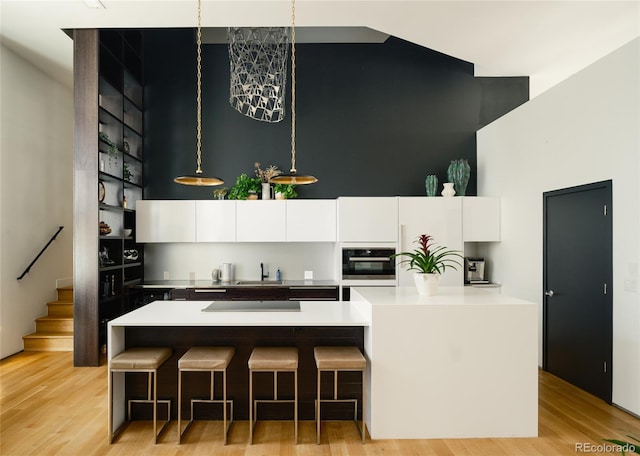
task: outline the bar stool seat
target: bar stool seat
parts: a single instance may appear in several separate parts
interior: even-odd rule
[[[314,348],[314,356],[317,368],[317,378],[316,423],[317,443],[320,444],[321,404],[325,402],[354,402],[354,420],[361,434],[363,444],[365,441],[366,432],[365,427],[365,380],[366,360],[358,348],[351,346],[322,346]],[[343,372],[346,371],[361,371],[362,379],[362,424],[358,427],[357,418],[357,399],[338,399],[338,372]],[[330,371],[334,373],[333,385],[334,389],[332,399],[321,399],[321,372]]]
[[[286,402],[294,404],[294,428],[295,442],[297,445],[298,439],[298,380],[297,376],[298,370],[298,349],[293,347],[255,347],[252,352],[248,361],[249,373],[249,399],[250,443],[253,444],[253,431],[255,423],[257,420],[257,406],[258,402],[280,403]],[[253,400],[253,374],[256,372],[273,372],[273,399],[265,400]],[[294,376],[294,400],[278,399],[278,390],[277,377],[279,372],[292,372]]]
[[[223,426],[224,444],[227,444],[228,431],[233,421],[233,400],[227,400],[227,368],[233,357],[235,352],[234,347],[192,347],[178,360],[178,423],[179,443],[181,443],[182,437],[187,431],[194,420],[194,403],[211,403],[222,404],[223,408]],[[181,426],[182,404],[182,373],[187,371],[196,372],[210,372],[210,391],[208,399],[191,399],[190,404],[190,420],[183,431]],[[222,399],[215,399],[214,392],[214,386],[215,372],[222,373],[223,390]],[[227,424],[227,404],[230,404],[230,419]]]
[[[108,425],[109,439],[109,443],[112,443],[115,436],[119,431],[113,432],[113,373],[120,372],[142,372],[148,374],[147,399],[133,399],[127,401],[128,409],[128,420],[131,420],[131,403],[153,403],[154,443],[157,443],[159,437],[165,429],[170,420],[171,413],[170,412],[171,402],[169,399],[165,400],[158,400],[157,395],[157,371],[164,362],[171,357],[173,351],[169,348],[163,347],[134,347],[124,351],[112,358],[109,362],[109,386],[108,390],[109,400],[109,420]],[[163,425],[159,432],[157,432],[157,403],[162,403],[167,405],[167,420]]]

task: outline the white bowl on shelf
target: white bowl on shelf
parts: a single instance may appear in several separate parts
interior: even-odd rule
[[[132,234],[133,230],[131,229],[124,229],[124,236],[126,237],[130,237]]]

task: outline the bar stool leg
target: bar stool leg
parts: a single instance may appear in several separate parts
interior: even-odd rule
[[[177,413],[178,417],[178,429],[179,439],[178,444],[181,444],[182,434],[181,420],[182,392],[182,371],[180,368],[178,371],[178,408]]]
[[[108,400],[109,404],[108,415],[108,443],[111,444],[113,439],[113,390],[112,392],[113,386],[113,373],[110,369],[109,373],[108,384]]]
[[[294,372],[294,425],[295,443],[297,446],[298,440],[298,374],[297,369]]]
[[[150,372],[149,377],[153,376],[153,413],[154,429],[155,443],[157,444],[158,439],[157,432],[157,376],[154,372]]]
[[[365,372],[363,369],[361,373],[362,381],[362,414],[361,419],[362,423],[361,425],[362,443],[365,443],[366,437],[365,415],[366,409],[366,398],[365,393],[366,395],[365,378]]]
[[[253,428],[254,424],[253,415],[253,406],[254,408],[253,399],[253,372],[251,369],[249,372],[249,415],[250,437],[250,444],[253,444]]]
[[[320,435],[321,409],[320,405],[321,405],[320,399],[321,385],[321,370],[317,368],[317,388],[316,411],[316,426],[317,440],[317,444],[320,444]]]
[[[223,414],[223,421],[224,441],[224,445],[228,444],[227,443],[227,386],[226,371],[226,367],[223,371],[223,409],[224,407]],[[212,378],[212,394],[211,399],[213,399],[213,381],[214,371],[211,372]]]

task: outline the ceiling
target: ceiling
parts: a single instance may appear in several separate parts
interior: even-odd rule
[[[317,41],[322,41],[322,30],[328,38],[333,35],[331,27],[365,27],[410,41],[474,64],[477,76],[530,76],[531,97],[535,96],[625,44],[640,36],[640,0],[620,1],[536,0],[506,1],[350,0],[296,0],[296,27],[314,27]],[[91,9],[81,0],[0,0],[0,34],[3,44],[64,84],[72,86],[72,41],[61,29],[86,28],[151,28],[196,27],[196,0],[101,0],[105,9]],[[251,26],[288,26],[291,20],[291,3],[287,0],[202,0],[202,27]]]

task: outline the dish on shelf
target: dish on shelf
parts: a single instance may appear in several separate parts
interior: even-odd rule
[[[102,235],[107,235],[111,233],[113,231],[112,230],[108,224],[102,221],[100,221],[99,224],[99,234]]]
[[[100,203],[104,202],[105,197],[106,195],[106,191],[104,183],[100,180],[98,183],[98,187],[99,193],[98,191],[99,201]]]

